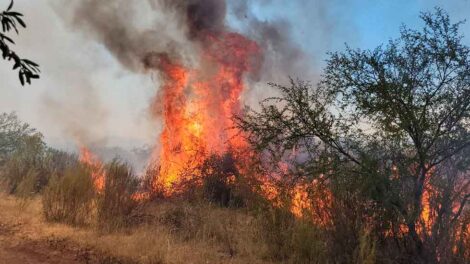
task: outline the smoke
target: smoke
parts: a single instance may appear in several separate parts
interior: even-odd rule
[[[179,14],[181,18],[185,21],[188,28],[189,38],[199,38],[201,32],[208,31],[220,31],[225,27],[226,5],[225,1],[217,0],[178,0],[174,1],[170,0],[164,0],[163,2],[165,7],[173,7]]]
[[[309,79],[313,78],[315,72],[312,62],[309,58],[294,40],[293,29],[292,25],[288,21],[281,19],[267,21],[263,21],[256,17],[250,8],[253,1],[245,0],[231,2],[234,14],[237,19],[244,22],[243,32],[250,38],[258,42],[262,47],[265,54],[265,61],[263,64],[261,83],[270,82],[282,82],[289,76]],[[271,4],[271,0],[256,1],[261,6]]]
[[[263,98],[272,95],[272,91],[266,88],[266,82],[284,82],[288,76],[310,78],[312,70],[308,57],[293,41],[291,25],[284,20],[262,21],[251,12],[249,1],[199,0],[152,0],[140,1],[118,0],[111,1],[95,0],[55,0],[57,12],[71,29],[80,33],[86,38],[91,39],[103,46],[125,68],[133,73],[144,74],[151,72],[159,72],[163,59],[177,61],[190,68],[199,68],[201,51],[209,49],[221,49],[225,47],[216,45],[210,35],[222,36],[226,33],[236,31],[228,26],[228,8],[234,10],[236,18],[246,24],[240,33],[256,42],[261,47],[262,57],[252,58],[257,70],[244,77],[249,87],[244,96],[245,103],[255,105]],[[79,140],[84,143],[97,141],[92,128],[77,132],[84,138]],[[161,109],[154,104],[160,102],[158,93],[151,106],[153,115],[159,117]],[[237,60],[236,56],[227,53],[227,58],[220,58],[217,60]],[[203,65],[204,70],[211,71],[211,65]],[[234,46],[246,44],[234,42]],[[76,128],[82,127],[76,122]],[[271,1],[260,1],[267,4]],[[224,55],[224,51],[216,53]]]
[[[73,138],[76,143],[88,146],[97,145],[104,145],[106,142],[106,135],[104,133],[102,125],[106,123],[108,119],[108,112],[104,107],[99,95],[91,84],[82,81],[81,87],[72,87],[67,90],[74,92],[75,100],[69,100],[64,104],[62,96],[47,94],[43,96],[42,100],[41,111],[48,113],[47,118],[52,120],[63,128],[63,132]]]
[[[0,101],[0,111],[17,111],[20,117],[44,134],[48,143],[55,147],[72,150],[78,137],[85,143],[94,145],[123,146],[128,149],[145,144],[153,144],[160,125],[148,114],[148,105],[158,86],[159,78],[149,78],[149,74],[159,62],[157,54],[165,53],[171,60],[180,62],[190,68],[198,65],[200,50],[206,45],[200,36],[202,31],[236,31],[256,41],[263,48],[264,60],[257,78],[248,78],[250,91],[244,96],[244,102],[254,106],[264,97],[272,95],[272,91],[267,89],[266,82],[284,82],[288,75],[315,81],[322,66],[326,51],[342,50],[345,42],[354,47],[372,48],[392,37],[397,36],[400,22],[413,27],[419,22],[419,11],[430,10],[437,5],[449,11],[454,22],[468,17],[469,1],[456,0],[442,1],[420,1],[412,5],[403,0],[377,3],[371,0],[365,5],[351,1],[331,0],[304,0],[286,1],[264,0],[197,0],[44,0],[26,1],[19,0],[14,2],[17,10],[24,13],[28,28],[13,36],[16,43],[14,47],[21,55],[41,64],[42,77],[29,87],[21,87],[8,62],[0,63],[0,77],[2,81]],[[470,22],[462,26],[467,44],[470,37]],[[6,8],[10,0],[0,1],[1,7]]]
[[[57,1],[57,11],[72,29],[77,29],[86,36],[105,46],[112,55],[126,68],[135,72],[141,72],[145,70],[143,61],[148,54],[159,53],[166,53],[181,57],[180,59],[187,59],[191,57],[192,44],[187,41],[186,33],[181,26],[180,14],[175,4],[169,5],[163,2],[151,1],[136,1],[130,2],[126,0],[109,1],[93,0],[73,0],[67,2],[67,6],[64,11],[65,1]],[[168,21],[175,21],[169,24]]]
[[[72,28],[77,29],[105,46],[122,65],[135,72],[142,72],[157,65],[158,55],[165,53],[171,58],[175,58],[188,64],[196,63],[199,46],[205,44],[201,33],[229,31],[227,27],[227,3],[223,0],[158,0],[136,1],[119,0],[113,1],[91,0],[73,0],[69,5],[69,12],[62,12],[64,18]],[[312,74],[311,62],[299,47],[294,44],[291,25],[284,20],[269,21],[261,21],[252,14],[249,8],[249,0],[230,2],[236,17],[246,23],[243,34],[256,41],[263,49],[265,61],[262,65],[260,82],[265,83],[269,81],[280,81],[289,75],[309,78]],[[138,23],[143,20],[150,21],[146,23]],[[271,1],[263,0],[266,4]]]

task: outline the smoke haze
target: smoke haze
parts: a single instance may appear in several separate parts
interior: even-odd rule
[[[470,2],[465,0],[439,1],[418,1],[407,10],[401,10],[400,2],[365,1],[361,4],[336,0],[329,1],[311,0],[284,1],[274,0],[186,0],[116,0],[112,1],[98,0],[16,0],[15,9],[25,14],[27,29],[21,31],[19,36],[14,36],[18,53],[39,63],[42,71],[41,79],[26,87],[20,87],[17,76],[11,72],[11,65],[6,62],[0,62],[0,77],[2,81],[0,101],[0,112],[17,111],[21,118],[44,133],[47,142],[53,146],[70,150],[75,148],[78,142],[99,148],[111,148],[117,146],[128,149],[137,146],[153,144],[162,127],[149,113],[150,102],[160,86],[159,77],[152,68],[155,64],[153,55],[163,53],[190,66],[197,65],[199,51],[205,43],[200,33],[204,31],[236,31],[257,42],[263,48],[263,61],[260,73],[248,79],[249,89],[245,96],[245,102],[252,105],[273,92],[266,89],[266,81],[283,82],[289,76],[315,81],[319,76],[326,52],[342,49],[345,41],[353,47],[373,47],[397,35],[399,25],[416,23],[419,12],[440,4],[448,10],[454,21],[464,19],[470,9]],[[467,22],[462,31],[470,38],[470,27]],[[9,5],[9,0],[0,0],[0,9]],[[385,16],[392,16],[387,25],[380,19]]]

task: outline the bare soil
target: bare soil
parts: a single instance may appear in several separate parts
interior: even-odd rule
[[[57,238],[52,236],[48,238],[35,240],[27,237],[23,232],[22,225],[20,224],[13,225],[0,222],[0,264],[80,264],[84,263],[89,264],[103,264],[112,263],[121,264],[136,263],[132,261],[120,259],[106,255],[91,248],[85,248],[64,239]]]
[[[79,257],[74,250],[71,250],[66,247],[60,248],[56,246],[50,241],[44,240],[34,241],[22,235],[21,225],[15,225],[4,223],[0,223],[0,263],[3,264],[51,264],[60,263],[69,264],[82,263]]]
[[[116,258],[102,252],[86,245],[82,245],[69,239],[57,236],[52,232],[48,233],[44,231],[46,225],[39,221],[37,215],[31,213],[31,209],[19,208],[17,204],[11,197],[0,196],[0,264],[79,264],[83,263],[90,264],[128,264],[136,262]]]

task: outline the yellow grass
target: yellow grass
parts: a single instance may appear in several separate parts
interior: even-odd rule
[[[92,248],[113,256],[130,258],[139,262],[152,264],[161,263],[269,263],[262,259],[265,255],[265,246],[259,238],[258,229],[254,220],[243,212],[212,207],[208,205],[190,206],[184,203],[173,203],[155,204],[145,210],[144,214],[153,221],[125,232],[109,234],[103,234],[94,227],[80,228],[71,227],[63,224],[53,224],[45,222],[43,218],[40,198],[35,198],[27,202],[21,202],[16,198],[0,194],[0,223],[6,224],[17,227],[19,236],[33,240],[56,239],[62,239],[76,243],[82,247]]]

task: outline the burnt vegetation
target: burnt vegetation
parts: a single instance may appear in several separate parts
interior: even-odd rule
[[[181,241],[203,241],[217,245],[228,261],[239,255],[256,257],[257,262],[276,263],[469,263],[470,259],[470,158],[470,48],[462,43],[459,27],[462,23],[453,23],[443,10],[437,9],[432,13],[421,13],[425,28],[418,30],[402,27],[400,37],[374,50],[347,49],[343,52],[330,54],[320,82],[315,86],[307,82],[292,79],[289,85],[271,84],[281,95],[263,100],[259,111],[247,109],[242,116],[234,117],[238,129],[244,133],[253,148],[246,152],[234,150],[229,153],[209,155],[203,163],[182,172],[192,176],[175,187],[175,194],[169,197],[151,179],[159,170],[152,167],[141,181],[127,164],[115,159],[104,166],[105,180],[103,189],[95,189],[91,170],[74,155],[48,148],[39,132],[19,120],[14,113],[0,115],[0,185],[5,192],[25,200],[40,196],[45,220],[93,229],[105,234],[131,231],[144,227],[164,226]],[[0,33],[0,46],[5,57],[14,59],[27,81],[36,77],[37,64],[21,59],[5,45],[10,39]],[[11,6],[0,15],[5,32],[24,24],[19,13],[10,11]],[[271,197],[262,189],[268,179],[277,197]],[[164,257],[159,256],[142,263],[174,263]]]

